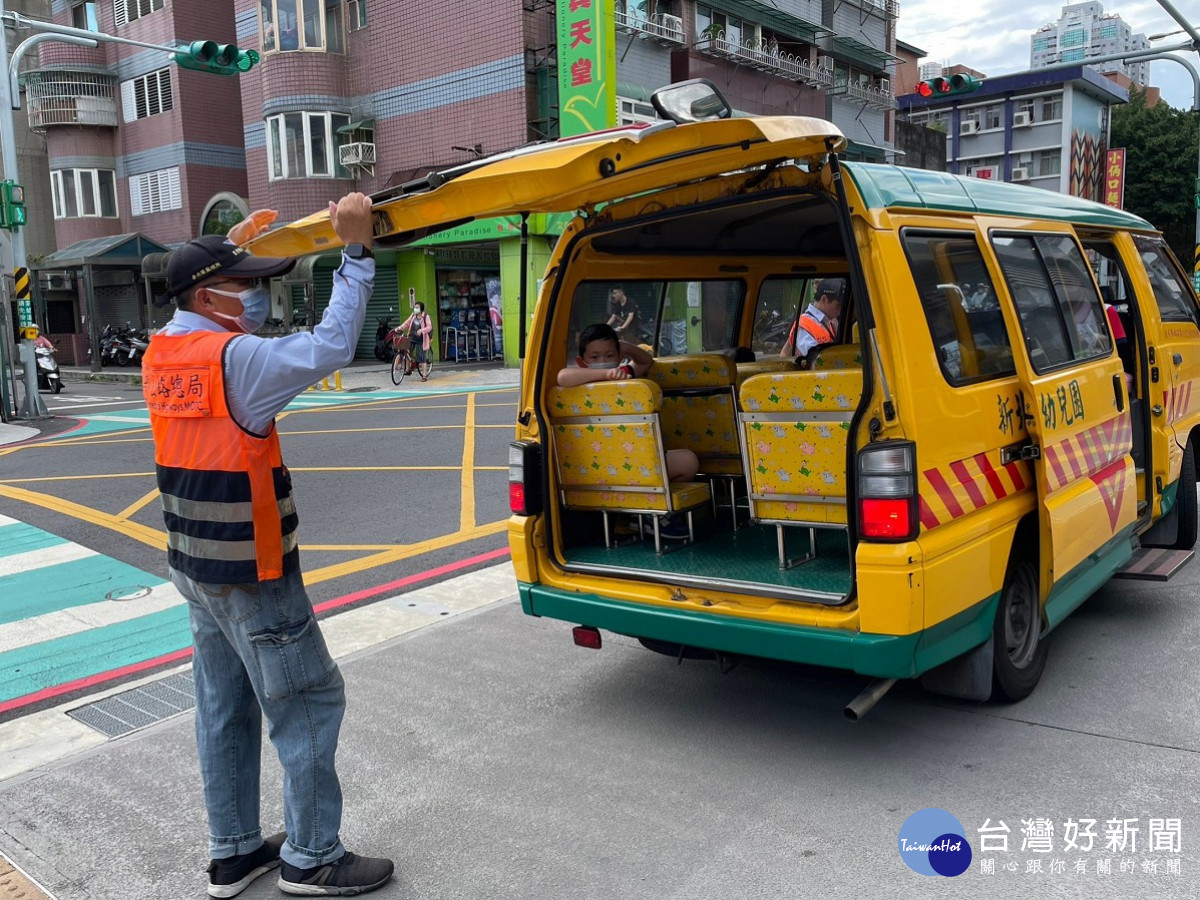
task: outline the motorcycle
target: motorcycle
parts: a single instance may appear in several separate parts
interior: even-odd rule
[[[135,331],[128,324],[118,332],[115,360],[118,366],[127,366],[131,364],[141,365],[141,360],[149,346],[149,335],[144,329]]]
[[[53,345],[47,340],[45,344],[39,342],[35,349],[38,388],[49,390],[56,395],[64,389]]]
[[[101,366],[106,366],[116,361],[117,341],[118,334],[113,325],[107,323],[99,335],[99,359]],[[89,348],[89,358],[92,353]]]
[[[374,350],[375,357],[384,362],[391,362],[395,354],[395,349],[390,338],[392,328],[390,324],[390,316],[378,318]]]

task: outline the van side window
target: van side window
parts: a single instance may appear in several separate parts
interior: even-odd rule
[[[810,301],[818,278],[805,276],[767,278],[761,284],[758,292],[751,348],[760,358],[772,358],[778,356],[801,309]]]
[[[1134,241],[1147,273],[1163,321],[1189,321],[1200,324],[1194,292],[1188,284],[1182,280],[1167,251],[1165,242],[1161,239],[1134,235]]]
[[[993,235],[993,246],[1018,313],[1031,363],[1038,374],[1072,362],[1111,355],[1112,344],[1101,299],[1087,263],[1074,239],[1068,235]]]
[[[949,232],[934,233],[904,229],[902,239],[943,375],[950,384],[955,386],[1015,374],[1012,349],[995,289],[974,235]]]

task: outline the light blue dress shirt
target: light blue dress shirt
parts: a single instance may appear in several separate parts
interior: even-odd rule
[[[364,324],[367,302],[372,293],[375,265],[374,259],[353,260],[343,257],[343,263],[334,274],[332,297],[321,321],[312,332],[300,332],[277,338],[242,335],[233,339],[226,353],[223,372],[230,411],[235,421],[253,434],[266,435],[272,421],[289,403],[310,386],[346,365],[353,359],[356,345]],[[221,325],[195,313],[178,309],[161,333],[174,336],[200,331],[225,332]]]

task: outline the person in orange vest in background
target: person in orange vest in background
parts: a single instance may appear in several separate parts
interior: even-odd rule
[[[375,279],[371,203],[362,193],[351,193],[329,207],[333,228],[345,246],[327,311],[316,329],[270,340],[253,336],[270,312],[270,294],[263,281],[292,269],[295,259],[256,257],[223,236],[210,235],[189,241],[173,252],[167,266],[168,289],[157,304],[174,301],[178,311],[151,341],[143,362],[143,388],[154,433],[156,472],[167,529],[170,578],[187,601],[194,645],[193,666],[197,746],[209,827],[208,895],[233,898],[263,873],[280,867],[279,886],[286,893],[309,895],[355,894],[381,887],[394,873],[392,861],[356,856],[341,844],[342,794],[334,762],[345,705],[344,680],[326,645],[302,581],[290,474],[282,460],[274,417],[308,386],[351,362]],[[284,772],[284,833],[263,840],[259,821],[261,727],[263,715]]]
[[[814,347],[831,343],[835,340],[846,291],[846,279],[838,277],[823,278],[818,284],[814,299],[797,319],[780,353],[781,358],[796,357],[803,360]]]

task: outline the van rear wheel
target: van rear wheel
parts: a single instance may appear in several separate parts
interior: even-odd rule
[[[1196,460],[1196,441],[1189,441],[1184,453],[1176,496],[1177,524],[1176,540],[1172,549],[1189,550],[1195,546],[1197,540],[1198,524]]]
[[[1004,702],[1016,702],[1030,695],[1039,681],[1045,666],[1048,648],[1041,638],[1041,616],[1039,600],[1039,580],[1037,564],[1026,556],[1011,560],[1002,592],[994,626],[993,693],[995,698]]]

